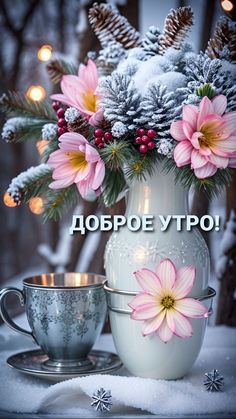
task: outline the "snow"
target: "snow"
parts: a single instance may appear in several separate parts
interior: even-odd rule
[[[147,86],[148,87],[150,88],[152,84],[158,83],[162,85],[166,86],[168,92],[175,92],[177,88],[181,87],[186,86],[187,82],[187,80],[186,76],[181,73],[172,71],[154,77],[150,80]]]
[[[177,415],[178,417],[188,415],[192,416],[199,415],[217,415],[221,413],[224,418],[226,414],[236,414],[236,378],[235,329],[223,326],[207,328],[204,344],[199,357],[194,366],[187,376],[180,380],[168,381],[138,378],[132,376],[123,368],[114,375],[98,375],[76,378],[56,384],[21,374],[11,369],[6,365],[5,360],[11,353],[28,349],[35,348],[28,338],[16,334],[5,326],[0,326],[0,347],[2,351],[0,365],[1,378],[5,385],[0,387],[0,409],[7,411],[30,412],[59,414],[63,417],[73,416],[98,416],[90,407],[92,393],[100,387],[111,390],[113,401],[112,413],[119,413],[121,418],[126,413],[138,414],[142,411],[168,417]],[[215,393],[208,393],[202,384],[205,378],[205,372],[211,372],[215,367],[225,378],[225,386],[223,392]],[[111,335],[103,335],[95,345],[96,349],[115,351]],[[26,322],[21,316],[17,321],[24,327]]]

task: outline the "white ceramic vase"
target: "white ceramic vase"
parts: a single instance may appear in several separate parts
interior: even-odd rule
[[[196,265],[196,277],[194,285],[189,296],[198,298],[208,294],[209,265],[210,265],[208,249],[204,240],[197,229],[177,231],[176,222],[172,222],[169,228],[162,232],[157,215],[187,215],[187,193],[181,186],[176,184],[172,174],[164,174],[160,168],[144,182],[135,181],[130,187],[127,203],[126,216],[150,214],[155,216],[155,228],[153,232],[144,231],[132,232],[126,227],[122,227],[119,231],[112,234],[107,244],[105,255],[105,267],[108,287],[119,291],[108,293],[108,301],[111,326],[114,342],[118,353],[126,368],[133,374],[137,376],[162,379],[176,379],[184,376],[192,366],[198,355],[202,344],[206,325],[206,318],[192,320],[193,334],[192,338],[182,339],[175,336],[167,343],[163,343],[157,335],[143,337],[141,333],[142,322],[130,319],[130,309],[128,305],[132,298],[132,294],[141,290],[133,274],[135,271],[144,267],[154,270],[159,262],[164,258],[170,258],[177,268],[187,265]],[[210,308],[212,299],[208,298],[204,302]]]

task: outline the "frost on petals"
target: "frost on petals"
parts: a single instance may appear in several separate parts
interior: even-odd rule
[[[192,336],[193,332],[190,318],[201,318],[207,316],[208,308],[196,299],[187,297],[193,286],[196,274],[196,270],[194,266],[186,266],[177,270],[172,261],[168,259],[163,259],[157,267],[155,272],[145,268],[139,270],[134,273],[135,277],[143,291],[136,295],[129,304],[132,309],[131,318],[134,320],[143,321],[142,330],[143,336],[157,334],[163,342],[167,342],[175,335],[181,338],[188,338]]]

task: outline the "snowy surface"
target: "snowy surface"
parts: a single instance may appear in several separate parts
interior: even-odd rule
[[[27,337],[23,337],[13,332],[5,326],[0,326],[0,342],[1,356],[0,367],[1,383],[5,383],[0,388],[0,410],[25,413],[58,414],[68,417],[90,417],[97,416],[90,407],[90,398],[93,392],[100,387],[111,390],[113,397],[113,405],[112,414],[129,415],[152,414],[162,417],[179,416],[211,415],[223,417],[227,414],[236,414],[236,329],[223,327],[208,327],[203,347],[199,356],[192,370],[184,379],[173,381],[154,380],[131,377],[125,369],[121,369],[114,375],[100,375],[77,378],[59,383],[53,384],[44,380],[26,376],[11,369],[5,364],[5,360],[10,354],[34,347]],[[216,367],[225,378],[225,384],[224,391],[219,393],[209,393],[204,389],[203,382],[205,377],[204,373],[210,371]],[[103,335],[96,344],[96,349],[115,351],[111,335]],[[26,323],[22,315],[18,320],[21,324]]]

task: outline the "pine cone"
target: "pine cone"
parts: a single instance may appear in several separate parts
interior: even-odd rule
[[[107,46],[110,41],[114,40],[122,44],[125,49],[129,49],[138,46],[140,43],[140,38],[139,34],[129,23],[125,17],[120,15],[116,8],[110,4],[100,3],[102,4],[94,3],[93,7],[89,11],[89,19],[90,23],[96,34],[103,48]]]
[[[98,124],[98,128],[100,128],[104,130],[105,131],[111,131],[111,125],[110,121],[106,120],[108,119],[103,118],[101,122]]]
[[[145,35],[145,38],[142,40],[141,45],[142,50],[145,51],[146,55],[146,57],[151,57],[157,55],[159,52],[159,41],[160,31],[157,27],[153,26],[151,26],[148,31]]]
[[[236,62],[236,25],[231,23],[227,18],[222,18],[218,23],[215,30],[213,37],[209,40],[206,52],[210,59],[220,58],[224,58],[232,62]]]
[[[164,28],[162,33],[159,37],[159,50],[160,48],[159,54],[163,55],[167,48],[172,47],[176,49],[180,49],[187,32],[193,23],[193,13],[191,7],[181,7],[176,10],[173,8],[167,16],[165,20]]]
[[[79,115],[76,120],[72,123],[72,122],[69,123],[68,121],[67,125],[68,131],[78,133],[82,135],[86,138],[89,136],[89,126],[88,122],[83,116]]]
[[[46,66],[47,71],[50,78],[53,83],[59,83],[64,75],[72,74],[76,74],[76,69],[74,65],[65,61],[64,60],[55,58],[55,59],[50,60],[50,61]]]

